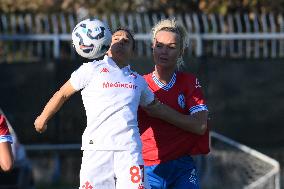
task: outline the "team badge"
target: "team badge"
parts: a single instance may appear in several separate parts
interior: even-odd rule
[[[179,94],[178,98],[178,102],[179,106],[183,109],[185,108],[185,96],[183,94]]]

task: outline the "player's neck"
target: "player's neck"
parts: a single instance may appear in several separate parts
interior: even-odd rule
[[[170,82],[175,71],[175,70],[159,69],[155,68],[155,69],[154,73],[157,79],[161,82],[165,84],[168,84]]]
[[[120,60],[119,58],[111,57],[116,64],[120,69],[129,65],[128,64],[125,60]]]
[[[124,62],[116,62],[117,65],[120,69],[125,67],[129,65],[128,64]]]

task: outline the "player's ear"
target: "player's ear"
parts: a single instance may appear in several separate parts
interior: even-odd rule
[[[182,48],[183,49],[180,49],[179,55],[181,58],[184,53],[184,48]]]
[[[152,43],[151,48],[151,49],[153,53],[155,47],[154,43]]]

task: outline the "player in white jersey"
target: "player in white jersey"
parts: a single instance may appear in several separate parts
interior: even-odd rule
[[[35,121],[35,127],[38,132],[42,132],[46,129],[48,120],[58,111],[66,100],[77,91],[81,90],[81,94],[87,117],[87,126],[82,137],[82,146],[83,154],[80,175],[80,188],[85,189],[148,189],[150,188],[144,177],[144,164],[141,153],[141,143],[139,131],[137,125],[137,110],[139,105],[146,107],[158,107],[153,94],[149,89],[146,82],[140,75],[132,71],[127,63],[134,50],[134,41],[133,37],[129,31],[125,29],[119,29],[113,34],[111,46],[109,50],[102,60],[90,62],[82,65],[77,70],[72,73],[71,77],[53,96],[49,101],[41,114]]]

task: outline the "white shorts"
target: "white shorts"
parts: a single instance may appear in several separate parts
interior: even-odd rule
[[[146,173],[144,176],[144,163],[140,151],[134,151],[136,152],[128,151],[102,151],[85,150],[83,153],[81,168],[80,173],[80,189],[151,189],[147,180]]]

